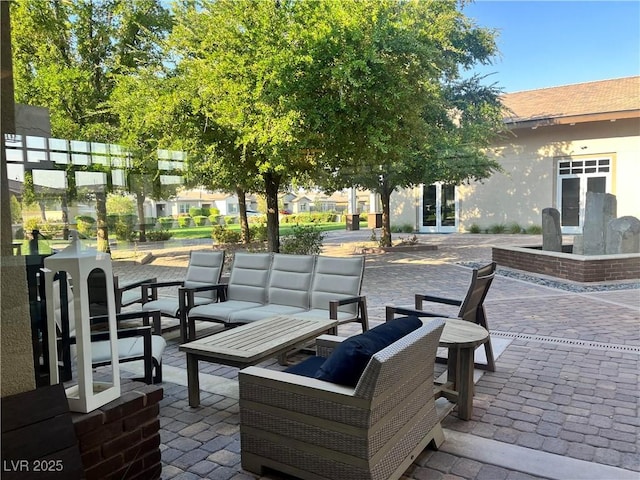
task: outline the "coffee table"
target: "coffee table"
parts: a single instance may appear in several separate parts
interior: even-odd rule
[[[470,419],[473,413],[474,371],[474,353],[477,347],[488,341],[489,333],[484,327],[468,321],[445,318],[446,323],[440,338],[439,345],[448,348],[447,375],[447,381],[444,387],[443,395],[458,404],[458,417],[464,420]]]
[[[198,369],[198,361],[204,361],[238,367],[243,367],[257,364],[264,360],[284,353],[311,340],[337,326],[337,321],[328,319],[324,320],[315,320],[299,319],[294,316],[276,316],[214,334],[179,346],[179,350],[186,353],[187,372],[189,403],[190,407],[197,407],[200,403],[200,395]]]

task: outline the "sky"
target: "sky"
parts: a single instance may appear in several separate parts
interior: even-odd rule
[[[474,69],[473,73],[490,74],[482,83],[489,84],[495,83],[506,93],[578,83],[640,75],[640,0],[612,1],[575,1],[477,0],[463,9],[464,15],[474,19],[479,26],[492,28],[498,30],[497,42],[501,57],[495,58],[492,65]]]

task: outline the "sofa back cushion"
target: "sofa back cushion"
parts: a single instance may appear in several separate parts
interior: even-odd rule
[[[339,300],[356,296],[360,294],[364,270],[365,256],[339,257],[318,256],[316,262],[311,289],[311,308],[329,310],[329,301],[334,300]],[[340,311],[357,314],[357,303],[339,307]]]
[[[422,394],[433,394],[433,379],[435,358],[439,343],[440,336],[445,325],[445,320],[441,318],[433,318],[387,347],[373,354],[359,380],[354,391],[354,396],[372,400],[377,397],[384,397],[389,399],[389,391],[394,404],[405,401],[411,394],[411,387],[428,386],[428,391]],[[381,411],[373,416],[385,413]]]
[[[189,263],[185,277],[184,286],[188,288],[195,288],[203,286],[219,284],[224,262],[224,251],[206,252],[191,252]],[[215,300],[216,290],[211,291],[199,292],[194,293],[196,297],[205,298]]]
[[[380,325],[364,333],[346,339],[338,346],[316,372],[315,378],[339,384],[355,387],[370,359],[375,353],[385,348],[406,335],[422,326],[422,321],[417,317],[412,316],[395,319]]]
[[[312,255],[300,255],[274,254],[271,266],[267,297],[270,304],[293,306],[308,309],[310,304],[309,291],[316,257]]]
[[[257,253],[235,252],[234,259],[229,280],[227,296],[228,300],[239,300],[249,302],[262,303],[266,303],[267,295],[267,288],[272,257],[272,253]]]

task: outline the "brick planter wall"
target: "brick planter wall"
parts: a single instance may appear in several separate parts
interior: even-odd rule
[[[74,413],[73,420],[87,480],[136,479],[134,480],[160,479],[162,470],[160,444],[159,402],[163,396],[162,387],[131,381],[122,381],[122,394],[120,398],[88,414]]]
[[[640,278],[640,254],[587,256],[556,252],[543,251],[538,247],[492,247],[492,259],[501,266],[578,282],[596,282],[635,279]]]

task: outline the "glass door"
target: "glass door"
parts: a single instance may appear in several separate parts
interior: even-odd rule
[[[559,210],[561,214],[561,220],[562,232],[566,234],[581,234],[584,221],[584,212],[587,192],[605,193],[610,192],[611,168],[611,158],[602,158],[600,159],[576,160],[561,160],[558,164],[559,168],[558,172],[559,176],[558,187]]]
[[[419,232],[440,233],[448,233],[457,231],[458,221],[458,205],[456,197],[456,190],[455,185],[438,183],[430,185],[424,185],[422,191],[422,216]]]

